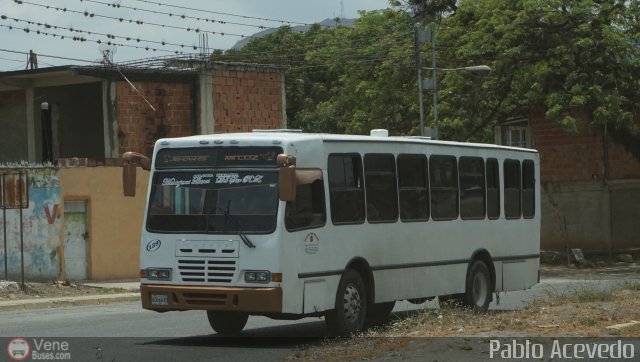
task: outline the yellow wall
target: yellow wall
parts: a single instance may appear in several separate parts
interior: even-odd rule
[[[86,199],[88,203],[88,274],[90,280],[108,280],[139,279],[139,251],[141,226],[144,212],[149,172],[138,169],[137,176],[136,198],[124,197],[122,190],[122,167],[84,167],[82,168],[62,168],[59,172],[62,203],[67,200],[77,200]]]

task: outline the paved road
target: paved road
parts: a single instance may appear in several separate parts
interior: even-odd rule
[[[46,337],[50,340],[69,340],[73,360],[105,360],[109,361],[148,360],[166,361],[175,360],[234,360],[249,360],[272,361],[282,359],[295,353],[300,346],[321,343],[325,336],[324,321],[318,318],[307,318],[297,321],[275,321],[262,317],[251,317],[242,338],[232,339],[219,337],[210,329],[204,312],[198,311],[159,313],[142,310],[138,303],[116,303],[105,305],[5,312],[0,313],[0,337],[27,337],[31,344],[35,343],[32,337]],[[541,283],[527,291],[502,294],[500,305],[491,305],[496,309],[509,309],[520,308],[536,298],[544,298],[550,292],[563,293],[582,288],[608,288],[631,278],[640,279],[640,274],[631,275],[615,273],[602,277],[586,279],[568,275],[561,275],[544,278]],[[395,314],[402,317],[424,308],[432,308],[436,306],[435,302],[428,302],[418,306],[403,302],[396,305]],[[9,338],[0,338],[0,345],[5,346]]]

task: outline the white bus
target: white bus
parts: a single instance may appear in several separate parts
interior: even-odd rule
[[[146,210],[141,238],[141,291],[143,308],[160,312],[183,310],[205,310],[212,328],[219,333],[233,334],[241,332],[251,314],[282,320],[323,315],[330,330],[343,336],[362,330],[367,323],[388,317],[398,299],[419,303],[430,297],[455,298],[477,311],[485,311],[496,292],[528,289],[539,281],[540,194],[538,153],[534,150],[483,144],[436,141],[420,137],[388,137],[385,130],[378,130],[370,136],[309,134],[284,130],[234,134],[217,134],[158,140],[151,161],[138,154],[125,153],[125,193],[131,194],[136,163],[151,169]]]

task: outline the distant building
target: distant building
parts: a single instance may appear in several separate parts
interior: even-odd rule
[[[640,161],[620,142],[612,136],[613,131],[590,124],[585,114],[579,121],[578,132],[574,134],[563,131],[540,112],[534,112],[526,116],[510,119],[495,128],[495,142],[499,144],[535,148],[540,152],[542,200],[542,218],[541,249],[563,251],[574,248],[581,248],[587,253],[603,254],[640,249],[640,224],[637,219],[640,214]]]
[[[0,196],[0,272],[0,279],[4,278],[5,258],[9,276],[20,275],[20,239],[24,244],[25,273],[29,279],[129,279],[138,277],[139,238],[149,172],[139,170],[137,198],[122,197],[120,157],[125,151],[136,151],[150,156],[155,141],[160,138],[286,127],[284,69],[276,67],[211,62],[188,59],[168,59],[157,61],[146,61],[117,68],[102,66],[66,66],[0,73],[0,190],[4,189],[7,195],[4,199]],[[19,223],[20,211],[16,185],[21,185],[24,195],[22,214],[24,224]],[[4,227],[7,231],[7,240],[3,240]],[[4,256],[4,243],[9,251]]]

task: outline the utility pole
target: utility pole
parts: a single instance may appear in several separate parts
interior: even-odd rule
[[[437,95],[436,70],[435,47],[435,24],[431,23],[424,28],[420,22],[414,25],[414,47],[418,72],[419,107],[420,111],[420,135],[425,137],[428,130],[429,135],[434,139],[438,139],[438,132]],[[425,89],[433,91],[433,112],[435,124],[433,128],[424,129],[424,97],[423,93]],[[421,43],[429,43],[432,51],[432,64],[431,68],[432,74],[431,78],[423,79],[423,71],[421,51]]]

